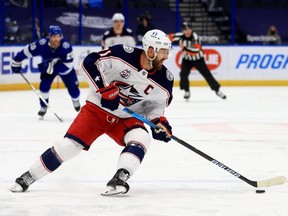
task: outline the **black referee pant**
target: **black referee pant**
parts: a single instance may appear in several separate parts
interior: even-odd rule
[[[188,77],[192,68],[195,67],[205,79],[206,81],[209,85],[211,89],[217,92],[219,91],[220,85],[215,79],[208,68],[203,57],[201,59],[193,61],[191,61],[183,59],[182,62],[180,74],[180,89],[187,91],[189,91],[189,81]]]

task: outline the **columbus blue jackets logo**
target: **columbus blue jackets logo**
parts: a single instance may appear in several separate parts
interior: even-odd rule
[[[128,107],[142,100],[142,97],[134,86],[130,84],[124,82],[118,81],[115,82],[115,83],[118,87],[120,91],[119,95],[121,99],[121,103]]]
[[[130,46],[126,45],[123,45],[123,49],[128,53],[132,53],[134,50],[134,48]]]
[[[120,76],[125,79],[128,79],[131,74],[131,73],[132,72],[127,69],[124,70],[120,72]]]
[[[173,74],[168,70],[166,70],[166,76],[169,81],[172,81],[174,78]]]

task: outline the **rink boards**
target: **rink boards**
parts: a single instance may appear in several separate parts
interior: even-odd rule
[[[203,49],[205,53],[205,59],[208,66],[215,78],[224,86],[288,86],[288,61],[287,46],[204,46]],[[29,89],[29,87],[25,82],[21,76],[12,73],[10,69],[10,61],[24,46],[3,46],[0,51],[0,90],[8,90]],[[23,73],[31,83],[38,86],[40,79],[39,72],[36,65],[41,62],[41,57],[34,57],[36,58],[23,60]],[[175,80],[175,86],[179,86],[179,74],[181,66],[181,49],[175,45],[169,59],[165,62],[165,66],[173,73]],[[74,64],[77,71],[82,60],[88,53],[101,50],[101,46],[74,46]],[[193,68],[190,75],[190,84],[193,86],[202,86],[207,85],[202,76]],[[65,87],[60,79],[56,79],[53,84],[53,88],[60,88]],[[80,87],[89,87],[79,72],[78,75],[80,83]]]

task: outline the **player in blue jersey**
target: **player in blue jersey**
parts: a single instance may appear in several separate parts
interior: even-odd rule
[[[73,105],[76,111],[80,111],[80,104],[79,100],[80,96],[79,84],[77,76],[75,70],[73,66],[73,50],[71,45],[68,41],[64,39],[60,26],[50,26],[48,32],[48,38],[43,38],[35,42],[28,45],[21,51],[15,56],[11,63],[11,68],[14,73],[20,73],[22,68],[22,61],[27,58],[31,58],[37,56],[42,56],[42,63],[38,64],[38,68],[41,73],[40,79],[41,79],[39,88],[41,96],[49,103],[49,94],[51,87],[53,81],[58,74],[64,83],[72,99]],[[47,107],[44,102],[40,99],[41,110],[37,113],[42,120],[47,111]]]
[[[151,138],[148,131],[142,122],[123,111],[123,107],[128,107],[132,110],[137,112],[149,119],[154,123],[158,125],[162,129],[155,129],[151,128],[153,138],[160,141],[169,142],[172,134],[172,128],[167,120],[164,116],[164,111],[172,101],[173,75],[162,63],[168,58],[171,46],[171,42],[165,33],[156,29],[147,32],[143,38],[143,49],[136,48],[125,45],[116,45],[98,52],[92,52],[85,58],[82,64],[82,68],[87,80],[90,84],[90,90],[87,97],[86,103],[82,108],[80,112],[73,122],[63,138],[55,143],[52,147],[48,149],[34,162],[27,172],[17,178],[15,184],[10,190],[13,192],[25,192],[33,182],[56,170],[62,163],[76,156],[83,150],[88,150],[98,137],[104,134],[108,135],[112,139],[123,148],[119,158],[116,173],[113,177],[107,184],[107,189],[102,195],[111,195],[127,193],[130,187],[127,182],[128,178],[132,176],[140,165],[151,143]]]

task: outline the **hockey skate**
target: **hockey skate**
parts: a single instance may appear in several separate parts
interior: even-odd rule
[[[125,169],[119,169],[113,177],[107,184],[107,189],[104,193],[100,194],[104,196],[109,196],[121,194],[124,194],[128,192],[130,188],[128,184],[125,182],[129,179],[130,175],[129,172]]]
[[[9,189],[11,192],[25,192],[34,181],[35,183],[35,180],[31,175],[29,172],[30,171],[27,171],[15,180],[15,184]]]
[[[79,100],[75,101],[73,99],[73,105],[76,111],[79,112],[81,108],[81,106]]]
[[[40,111],[38,112],[39,120],[43,120],[44,119],[44,115],[45,115],[47,111],[47,107],[41,107]]]
[[[219,90],[217,91],[215,91],[217,96],[218,96],[223,99],[226,99],[226,95],[224,94]]]
[[[184,95],[184,99],[187,101],[189,101],[190,96],[190,92],[189,91],[185,91]]]

